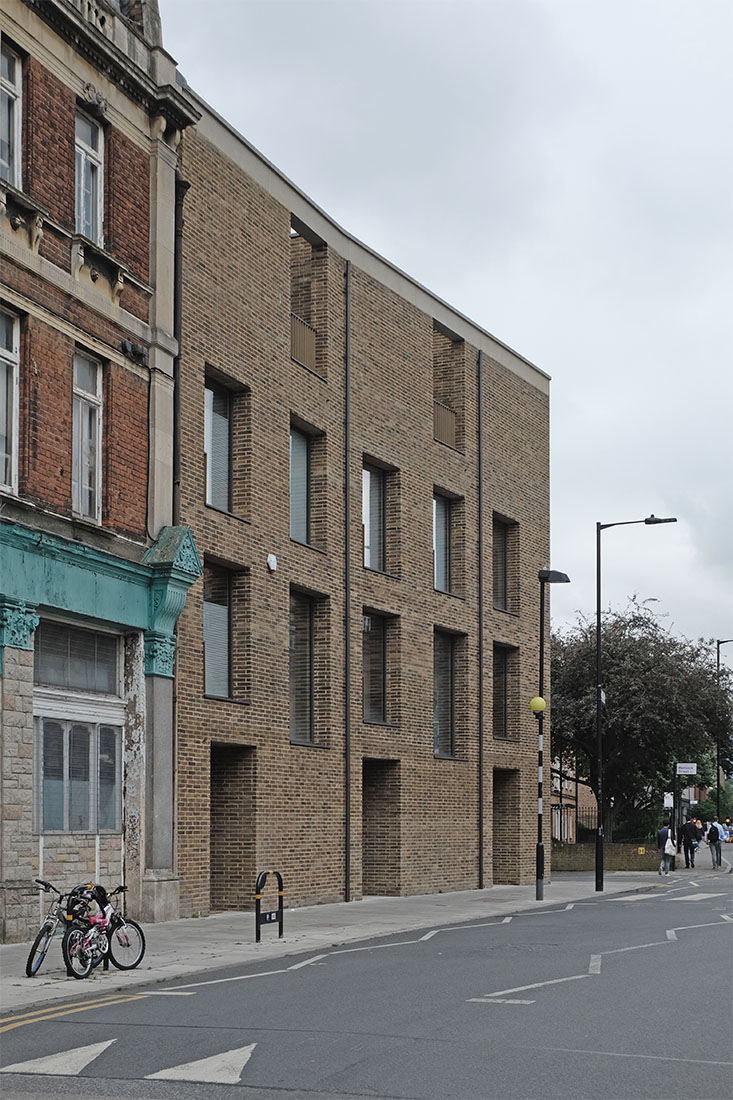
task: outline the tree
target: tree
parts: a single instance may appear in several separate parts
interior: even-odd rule
[[[720,767],[729,775],[733,763],[732,678],[729,669],[721,669],[719,682],[716,676],[715,642],[701,640],[696,643],[670,634],[647,606],[633,600],[624,614],[608,612],[602,620],[603,754],[603,833],[611,840],[617,821],[662,818],[663,792],[672,790],[676,762],[694,762],[698,764],[697,784],[715,785],[716,739],[720,739]],[[581,617],[569,631],[552,636],[552,755],[574,760],[577,777],[588,784],[597,796],[596,687],[596,624]]]

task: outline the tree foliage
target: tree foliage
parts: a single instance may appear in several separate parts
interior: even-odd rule
[[[696,785],[715,786],[716,741],[719,737],[721,766],[728,775],[733,765],[733,684],[729,669],[716,673],[715,642],[701,640],[696,643],[670,634],[647,606],[633,600],[625,613],[608,613],[603,617],[601,634],[603,706],[603,815],[605,835],[610,839],[617,821],[662,816],[663,792],[672,790],[676,762],[697,763]],[[572,760],[578,777],[586,780],[597,796],[598,781],[596,723],[596,623],[582,618],[569,631],[552,636],[552,753],[567,764]]]

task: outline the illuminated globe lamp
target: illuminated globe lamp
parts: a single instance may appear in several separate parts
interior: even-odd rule
[[[546,709],[546,700],[540,696],[535,696],[530,701],[530,710],[536,715],[538,715]]]

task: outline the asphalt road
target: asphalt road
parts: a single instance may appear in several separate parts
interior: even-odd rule
[[[433,929],[255,965],[202,974],[183,982],[137,988],[16,1016],[4,1025],[0,1085],[4,1097],[107,1096],[208,1100],[233,1095],[239,1100],[350,1100],[372,1096],[400,1100],[548,1100],[561,1097],[600,1100],[730,1100],[733,1095],[733,922],[728,876],[702,882],[688,879],[669,890],[594,899],[563,908],[530,911],[508,918]]]

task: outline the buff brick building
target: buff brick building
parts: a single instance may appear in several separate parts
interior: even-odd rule
[[[175,63],[162,51],[156,5],[144,1],[90,4],[75,0],[5,0],[0,15],[2,141],[0,145],[0,725],[0,920],[4,939],[32,937],[39,913],[37,875],[67,889],[79,881],[128,882],[130,905],[146,919],[177,914],[179,906],[174,844],[173,701],[175,621],[200,566],[189,530],[172,526],[173,420],[175,359],[173,274],[176,163],[180,131],[197,117],[175,83]]]
[[[538,732],[528,707],[537,679],[538,570],[549,562],[549,380],[541,371],[341,229],[188,88],[164,49],[156,0],[7,0],[0,13],[3,115],[8,124],[0,159],[0,431],[0,721],[0,905],[5,939],[27,938],[40,909],[31,879],[127,881],[131,910],[145,921],[252,905],[257,872],[279,869],[289,905],[530,881],[534,874]]]
[[[178,861],[183,914],[252,906],[256,873],[274,867],[283,874],[287,905],[532,881],[536,842],[537,730],[527,702],[537,692],[539,587],[537,573],[549,560],[548,381],[542,372],[342,230],[199,99],[201,120],[181,138],[181,172],[188,185],[183,235],[179,522],[190,526],[204,567],[179,619],[177,662],[177,777]]]

